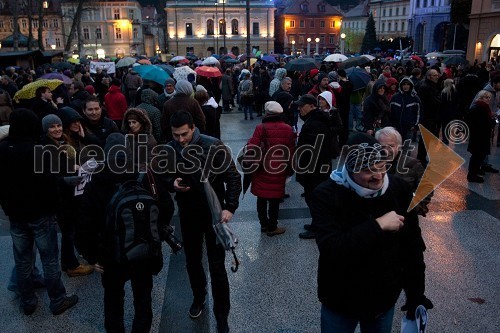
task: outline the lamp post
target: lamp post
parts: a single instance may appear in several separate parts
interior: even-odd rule
[[[341,39],[341,54],[344,54],[344,47],[346,35],[345,33],[341,33],[340,37]]]
[[[421,44],[422,48],[421,50],[422,52],[425,51],[425,27],[427,23],[428,22],[424,21],[422,23],[422,42]]]
[[[320,38],[316,37],[318,38],[315,38],[316,46],[315,54],[319,54],[319,46]]]
[[[216,38],[216,54],[219,54],[218,45],[219,26],[218,17],[218,1],[217,3],[216,1],[215,6],[216,11],[214,25],[215,23],[216,27],[214,27]]]
[[[294,55],[295,53],[295,42],[296,44],[295,40],[293,40],[291,41],[292,47],[291,55]]]
[[[310,53],[310,48],[311,38],[307,38],[307,54],[309,57]]]
[[[226,45],[226,28],[225,11],[225,4],[226,0],[222,0],[223,8],[223,43],[224,51],[225,53]]]

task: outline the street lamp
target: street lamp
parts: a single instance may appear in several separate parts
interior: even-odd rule
[[[316,49],[315,54],[319,54],[319,44],[320,38],[316,37],[318,38],[315,38],[316,45]]]
[[[295,40],[292,40],[291,42],[292,46],[292,50],[291,55],[294,55],[295,53],[295,42],[296,44]],[[1,43],[0,45],[1,47]]]
[[[307,55],[310,55],[310,48],[311,38],[307,38],[307,44],[308,42],[307,47]]]
[[[345,33],[341,33],[340,37],[341,39],[341,54],[344,54],[344,46],[346,35]]]
[[[216,27],[214,27],[214,31],[216,38],[216,54],[219,54],[218,45],[219,26],[218,17],[218,2],[216,2],[215,5],[216,12],[215,13],[215,18],[214,25],[216,25]]]

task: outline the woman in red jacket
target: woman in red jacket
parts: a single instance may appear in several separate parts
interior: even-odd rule
[[[107,93],[104,97],[104,102],[107,112],[108,118],[114,121],[119,128],[121,128],[125,113],[128,107],[125,95],[121,92],[121,81],[116,78],[112,80],[111,85]]]
[[[265,103],[265,116],[262,120],[262,124],[257,125],[252,137],[248,143],[248,147],[261,148],[263,157],[259,169],[252,174],[252,180],[251,191],[257,198],[257,210],[262,232],[267,232],[268,237],[281,234],[285,232],[285,228],[277,226],[280,200],[285,194],[285,186],[287,177],[291,175],[293,154],[295,149],[295,142],[296,136],[290,125],[286,124],[282,116],[283,110],[279,103],[272,101]]]

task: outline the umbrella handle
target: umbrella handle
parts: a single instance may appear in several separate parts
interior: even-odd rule
[[[240,264],[238,259],[235,253],[234,249],[231,249],[235,262],[234,261],[234,265],[235,266],[231,267],[231,271],[235,273],[235,271],[236,273],[239,267],[239,263]]]

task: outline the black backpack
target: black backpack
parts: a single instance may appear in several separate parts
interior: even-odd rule
[[[156,197],[156,191],[152,177],[148,171],[147,175],[149,179],[151,187],[151,191],[144,188],[143,183],[144,174],[141,174],[137,180],[126,181],[120,185],[108,204],[107,210],[106,229],[111,241],[112,255],[115,262],[122,263],[128,263],[139,262],[161,256],[161,243],[158,224],[159,209]]]

